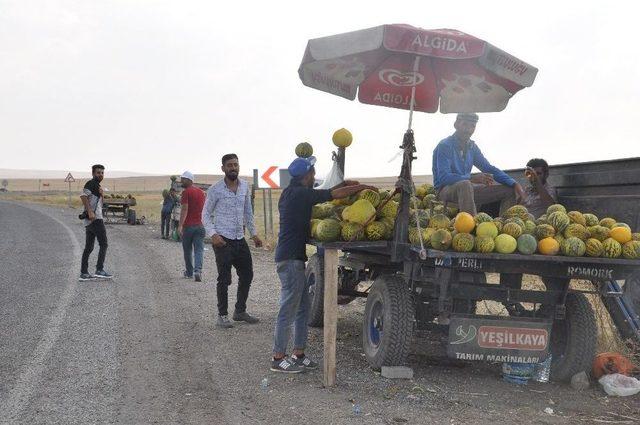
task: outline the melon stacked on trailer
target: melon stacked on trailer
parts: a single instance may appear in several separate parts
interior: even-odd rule
[[[409,241],[413,244],[419,244],[421,231],[423,243],[429,248],[462,252],[470,252],[532,255],[536,253],[547,255],[583,256],[613,258],[640,259],[640,233],[633,233],[629,225],[608,217],[600,219],[594,214],[567,210],[563,205],[556,204],[549,207],[547,213],[536,219],[521,205],[512,206],[501,217],[493,218],[484,212],[474,216],[437,202],[432,185],[424,184],[416,188],[416,196],[411,198]],[[313,209],[311,224],[311,237],[322,242],[375,240],[391,240],[399,204],[399,193],[385,203],[392,193],[385,190],[374,191],[367,189],[349,198],[316,205]]]

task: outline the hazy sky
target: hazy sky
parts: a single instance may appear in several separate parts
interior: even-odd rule
[[[407,124],[407,112],[353,102],[302,86],[297,71],[308,39],[389,23],[406,23],[425,28],[454,28],[482,38],[539,68],[535,85],[516,94],[504,112],[482,115],[474,138],[494,165],[504,168],[520,167],[531,156],[540,156],[557,163],[640,156],[637,128],[640,123],[640,58],[637,2],[600,2],[396,1],[249,2],[235,1],[106,1],[91,0],[69,1],[0,0],[0,168],[81,170],[98,161],[109,169],[167,174],[189,169],[197,173],[217,173],[221,154],[232,151],[239,154],[244,173],[272,165],[286,166],[293,157],[293,147],[300,141],[311,141],[319,160],[319,175],[330,168],[331,135],[336,128],[347,127],[355,136],[347,155],[347,174],[353,176],[397,175],[400,163],[387,161],[395,154]],[[431,152],[437,142],[452,132],[452,115],[420,113],[414,121],[419,158],[414,169],[417,174],[431,174]]]

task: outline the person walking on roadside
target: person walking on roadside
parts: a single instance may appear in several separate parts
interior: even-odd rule
[[[318,363],[304,355],[308,335],[307,324],[310,300],[308,283],[305,276],[306,248],[310,233],[310,223],[313,205],[335,199],[345,198],[366,189],[378,189],[352,181],[346,181],[330,190],[319,190],[313,189],[315,178],[315,157],[297,158],[289,165],[288,170],[292,178],[290,184],[283,192],[279,201],[280,227],[275,257],[277,271],[281,284],[280,305],[275,327],[273,353],[270,370],[275,372],[290,373],[298,373],[308,369],[318,368]],[[294,325],[293,350],[291,357],[286,355],[292,324]]]
[[[211,237],[218,273],[217,287],[218,313],[217,327],[229,328],[233,326],[228,317],[228,288],[232,282],[232,266],[236,269],[238,276],[238,287],[234,313],[232,317],[234,321],[243,321],[251,324],[256,323],[260,320],[246,312],[246,305],[253,276],[253,267],[251,253],[245,237],[245,229],[247,230],[256,247],[262,247],[262,242],[258,236],[255,227],[249,187],[248,183],[238,178],[240,168],[237,154],[230,153],[222,156],[222,167],[225,177],[208,189],[204,210],[202,214],[207,236]]]
[[[194,175],[190,172],[186,170],[181,176],[181,184],[184,189],[181,196],[181,209],[180,220],[178,230],[182,241],[185,264],[184,278],[194,278],[196,282],[201,282],[202,278],[202,273],[205,231],[201,218],[205,199],[205,194],[200,188],[193,186]]]
[[[80,198],[84,207],[84,211],[81,216],[84,222],[86,239],[81,261],[81,268],[80,281],[86,281],[94,278],[107,279],[114,277],[104,269],[104,265],[108,244],[106,230],[104,223],[102,210],[103,204],[103,190],[100,184],[103,180],[105,167],[99,164],[92,165],[92,179],[85,184]],[[88,261],[94,247],[95,239],[97,239],[99,244],[99,250],[95,274],[89,274],[88,269]]]
[[[176,191],[173,187],[163,193],[163,198],[164,196],[161,212],[161,239],[168,239],[170,231],[172,211],[178,202],[176,195]]]

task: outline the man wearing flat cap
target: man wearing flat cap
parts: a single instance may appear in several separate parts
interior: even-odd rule
[[[307,325],[309,306],[309,287],[305,276],[306,248],[310,233],[310,223],[313,205],[335,199],[345,198],[368,188],[375,189],[370,186],[362,185],[357,182],[348,180],[329,190],[312,189],[315,179],[315,157],[297,158],[289,165],[288,170],[292,178],[288,187],[283,191],[279,201],[280,228],[275,257],[278,275],[281,282],[280,307],[276,322],[271,371],[285,373],[297,373],[318,367],[318,363],[304,355],[307,338]],[[294,329],[293,336],[293,351],[290,357],[286,355],[292,324]]]
[[[500,201],[500,214],[525,196],[522,186],[501,170],[489,163],[475,142],[471,138],[479,118],[475,113],[458,114],[454,125],[455,133],[441,141],[433,151],[433,173],[434,185],[440,201],[457,203],[460,210],[475,215],[477,211],[476,205],[480,205]],[[480,174],[470,175],[473,165],[480,170]]]

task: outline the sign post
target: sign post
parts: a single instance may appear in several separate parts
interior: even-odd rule
[[[274,236],[273,209],[272,189],[279,189],[280,187],[272,178],[272,174],[278,170],[278,166],[270,166],[260,177],[260,181],[262,188],[263,207],[264,217],[264,225],[265,239],[267,239],[269,235]],[[254,170],[254,182],[257,182],[257,170]],[[264,187],[265,184],[268,187]]]
[[[75,182],[75,180],[70,171],[64,181],[68,183],[68,207],[71,208],[71,183]]]

